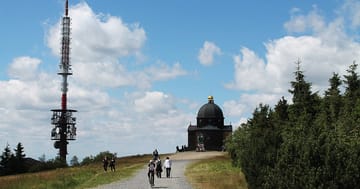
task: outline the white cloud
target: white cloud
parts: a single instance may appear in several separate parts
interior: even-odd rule
[[[91,64],[87,63],[79,62],[73,66],[74,74],[74,78],[79,82],[80,82],[84,85],[95,87],[106,87],[113,88],[127,86],[135,86],[142,89],[147,89],[151,87],[153,82],[160,81],[164,81],[175,78],[179,76],[185,75],[188,73],[182,68],[180,63],[176,63],[171,66],[165,63],[155,64],[138,71],[131,71],[118,62],[96,62]]]
[[[74,78],[84,85],[96,87],[96,86],[103,87],[117,87],[135,85],[136,81],[134,81],[134,76],[126,70],[124,66],[116,62],[91,62],[93,63],[85,62],[79,62],[73,65],[74,75],[73,73]]]
[[[198,60],[199,60],[201,64],[208,66],[213,64],[214,60],[214,56],[217,55],[221,55],[221,49],[218,47],[217,47],[215,43],[207,41],[205,41],[203,46],[199,51]]]
[[[37,73],[36,73],[41,62],[41,60],[39,59],[26,56],[22,57],[16,57],[10,65],[8,71],[9,76],[12,78],[23,80],[26,80],[31,79],[37,76]]]
[[[345,19],[347,19],[349,20],[352,27],[352,29],[357,29],[360,25],[360,2],[356,0],[345,0],[345,2],[340,11],[340,14],[343,15],[344,15]]]
[[[54,99],[60,99],[59,83],[55,79],[56,75],[51,76],[39,70],[38,65],[42,62],[39,59],[30,57],[18,57],[10,64],[8,69],[11,79],[6,81],[0,81],[0,86],[1,90],[0,97],[1,104],[0,109],[0,130],[2,131],[0,135],[0,143],[3,144],[9,143],[13,148],[19,141],[23,144],[26,150],[27,155],[35,158],[40,156],[41,154],[34,155],[38,149],[46,149],[47,143],[43,142],[49,140],[50,116],[51,114],[50,107],[55,107]],[[40,153],[45,153],[44,151]]]
[[[144,96],[138,99],[134,99],[135,110],[138,112],[161,112],[165,113],[171,110],[174,106],[172,103],[171,97],[168,95],[158,91],[154,91],[152,92],[146,92]]]
[[[313,35],[287,36],[277,39],[265,43],[266,51],[266,59],[262,59],[252,51],[246,48],[242,49],[240,54],[234,56],[235,73],[234,74],[234,81],[225,85],[227,88],[248,91],[266,92],[282,94],[286,94],[291,85],[288,83],[294,79],[293,73],[296,67],[295,62],[299,59],[301,62],[301,68],[304,72],[306,79],[313,84],[313,91],[320,90],[320,95],[328,86],[328,80],[334,72],[344,75],[347,68],[353,61],[360,58],[360,44],[345,34],[343,22],[339,19],[335,18],[333,21],[326,24],[323,19],[315,10],[306,15],[298,15],[297,18],[307,18],[303,20],[306,26],[312,28]],[[293,25],[297,25],[298,21],[292,17],[288,23],[287,21],[288,26]]]
[[[279,94],[262,92],[257,92],[259,93],[244,93],[240,95],[239,99],[225,101],[223,107],[224,114],[226,117],[227,115],[226,120],[235,120],[235,122],[231,123],[233,127],[233,130],[237,129],[242,123],[246,123],[248,119],[252,117],[252,113],[253,113],[256,107],[259,107],[259,104],[266,104],[272,107],[280,100]],[[288,96],[285,98],[289,98]]]
[[[316,5],[312,11],[307,15],[302,15],[297,13],[301,12],[299,8],[295,8],[290,12],[292,13],[290,21],[286,22],[284,25],[285,29],[289,32],[305,32],[309,30],[315,32],[317,32],[324,29],[325,23],[323,17],[319,15]]]
[[[121,18],[113,16],[101,14],[95,14],[89,6],[84,1],[70,8],[69,15],[71,18],[71,40],[71,56],[73,61],[75,62],[79,61],[84,62],[113,61],[120,57],[131,55],[137,55],[140,51],[146,40],[146,35],[144,29],[140,27],[138,23],[131,24],[127,24],[122,21]],[[61,35],[61,27],[60,22],[52,27],[51,27],[47,37],[47,43],[55,55],[59,55]]]
[[[252,51],[246,48],[241,48],[241,55],[235,55],[233,58],[234,62],[235,78],[234,82],[226,85],[227,88],[247,90],[252,90],[261,89],[267,86],[267,81],[269,80],[263,79],[268,77],[266,74],[264,61],[260,58]]]
[[[146,69],[145,71],[153,81],[157,81],[166,80],[178,77],[179,76],[186,75],[187,73],[184,69],[183,70],[180,63],[176,63],[171,67],[167,64],[163,63],[159,63]]]
[[[245,116],[249,117],[251,115],[248,113],[252,113],[256,106],[257,108],[261,102],[261,104],[267,104],[271,106],[275,105],[280,99],[280,98],[277,94],[263,93],[251,94],[243,93],[238,100],[233,100],[225,101],[224,104],[224,111],[226,115],[236,117]]]
[[[145,31],[137,24],[127,24],[122,22],[121,18],[108,15],[99,14],[95,14],[89,6],[84,1],[70,8],[69,15],[72,20],[71,29],[71,58],[73,67],[74,77],[80,83],[94,87],[116,87],[136,85],[136,81],[134,81],[134,77],[123,65],[118,62],[119,58],[127,56],[141,56],[141,49],[145,42],[146,38]],[[57,24],[50,28],[47,37],[47,44],[55,55],[59,56],[61,33],[60,20]]]
[[[144,29],[140,27],[138,23],[129,24],[125,23],[118,17],[107,15],[94,13],[87,4],[83,2],[71,8],[69,12],[72,20],[71,47],[71,57],[73,68],[73,77],[77,82],[87,86],[105,88],[114,88],[128,86],[134,86],[143,89],[147,89],[151,87],[153,82],[166,80],[175,78],[186,74],[186,71],[182,69],[180,63],[176,63],[172,66],[162,63],[146,67],[141,70],[134,69],[130,70],[120,61],[122,57],[136,56],[139,60],[144,59],[141,51],[146,39],[146,35]],[[60,22],[49,29],[47,37],[47,43],[54,54],[59,55],[60,43]]]
[[[236,117],[241,116],[245,113],[246,107],[243,103],[237,103],[237,101],[233,100],[232,100],[224,102],[223,108],[224,106],[224,114],[228,116],[232,116]]]

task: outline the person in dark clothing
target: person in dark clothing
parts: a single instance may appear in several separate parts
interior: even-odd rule
[[[115,159],[113,156],[112,159],[110,161],[110,167],[111,171],[115,172]]]
[[[156,148],[153,152],[153,160],[157,160],[159,155],[157,150]]]
[[[103,160],[101,161],[103,161],[103,165],[104,171],[107,171],[107,169],[109,162],[107,158],[107,156],[105,156]]]
[[[149,161],[148,168],[148,173],[147,173],[151,186],[154,186],[154,175],[156,166],[155,162],[156,161],[152,159],[152,160]]]
[[[156,176],[159,178],[161,178],[162,168],[162,164],[160,159],[159,157],[156,161]]]

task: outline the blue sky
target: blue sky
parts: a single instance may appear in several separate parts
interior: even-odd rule
[[[139,0],[135,1],[95,0],[81,1],[69,0],[70,16],[72,20],[71,63],[73,67],[73,74],[69,79],[68,107],[76,110],[78,134],[76,141],[71,141],[68,148],[70,157],[75,155],[81,158],[107,150],[123,155],[149,153],[156,147],[161,152],[173,152],[176,145],[187,144],[187,128],[190,122],[195,124],[197,112],[201,106],[207,102],[207,96],[213,95],[216,103],[223,109],[226,124],[232,123],[234,129],[249,118],[259,103],[274,105],[283,96],[291,103],[291,97],[288,92],[295,68],[294,62],[300,59],[308,81],[313,84],[312,89],[321,93],[328,87],[328,80],[333,72],[343,75],[350,64],[360,58],[359,28],[360,24],[360,2],[352,0],[308,1],[152,1]],[[60,50],[60,21],[64,13],[64,0],[38,0],[34,1],[2,1],[2,7],[6,7],[0,14],[0,20],[2,24],[0,50],[0,102],[0,145],[15,147],[18,142],[23,143],[27,156],[37,158],[44,154],[49,158],[54,158],[57,153],[50,138],[51,125],[50,120],[51,114],[50,109],[60,108],[60,87],[61,77],[57,75]]]

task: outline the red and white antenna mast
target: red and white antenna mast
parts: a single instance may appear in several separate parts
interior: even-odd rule
[[[67,109],[67,95],[68,87],[67,76],[72,75],[71,71],[70,56],[70,18],[68,15],[68,0],[66,0],[65,5],[65,14],[62,20],[62,27],[61,56],[61,60],[59,66],[60,70],[58,74],[62,76],[62,80],[61,89],[62,93],[61,98],[61,109],[56,109],[50,110],[54,113],[51,119],[51,122],[54,126],[51,133],[51,139],[55,140],[54,147],[59,149],[59,155],[62,160],[66,161],[67,149],[68,140],[76,140],[76,118],[72,116],[73,112],[76,112],[76,110]]]

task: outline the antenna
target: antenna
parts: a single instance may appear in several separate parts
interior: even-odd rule
[[[58,74],[62,76],[62,85],[61,89],[62,93],[61,98],[61,109],[52,109],[53,114],[51,119],[51,123],[54,127],[51,132],[51,140],[55,140],[54,147],[59,150],[60,159],[66,162],[67,148],[68,140],[76,140],[76,118],[72,116],[74,112],[78,112],[75,110],[67,109],[67,95],[68,87],[67,76],[72,75],[71,71],[70,58],[70,17],[68,17],[68,0],[66,0],[65,5],[65,15],[62,20],[62,43],[61,53],[60,70]]]
[[[68,0],[66,0],[65,5],[65,16],[68,16]]]

